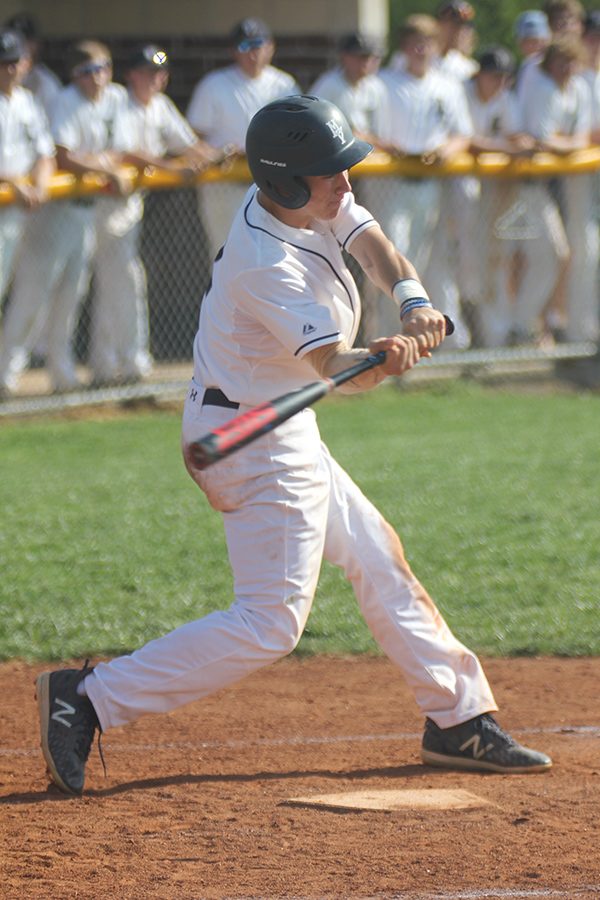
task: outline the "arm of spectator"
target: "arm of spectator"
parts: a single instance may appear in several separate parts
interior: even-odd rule
[[[445,162],[461,152],[468,152],[472,140],[471,136],[455,135],[451,135],[443,144],[432,150],[422,154],[422,160],[426,165],[431,165],[437,162]]]
[[[112,191],[120,196],[130,193],[131,189],[127,176],[122,172],[123,154],[112,151],[106,151],[99,153],[80,152],[57,144],[57,153],[56,160],[58,168],[79,176],[90,174],[102,175],[106,178]]]
[[[572,135],[568,135],[557,133],[550,135],[546,138],[539,141],[537,147],[539,151],[551,153],[558,155],[565,155],[589,147],[591,142],[589,130]]]
[[[12,178],[0,176],[0,181],[12,188],[17,203],[28,209],[35,209],[48,199],[48,189],[50,180],[56,169],[54,157],[39,157],[27,177]]]

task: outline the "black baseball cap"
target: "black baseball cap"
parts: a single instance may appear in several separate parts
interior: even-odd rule
[[[383,49],[381,43],[374,37],[370,36],[358,31],[354,31],[342,36],[338,45],[340,52],[361,56],[383,56]]]
[[[230,33],[230,43],[234,46],[241,52],[247,52],[272,40],[272,33],[269,27],[262,20],[255,18],[246,18],[234,26]]]
[[[128,61],[127,65],[128,69],[146,68],[163,69],[168,68],[169,64],[168,56],[165,50],[154,44],[146,44],[134,49]]]
[[[479,66],[479,70],[483,72],[492,72],[504,74],[513,74],[515,67],[515,60],[513,55],[507,48],[497,45],[485,48],[478,57]]]
[[[26,55],[26,51],[22,36],[18,32],[8,29],[0,29],[0,63],[16,63]]]

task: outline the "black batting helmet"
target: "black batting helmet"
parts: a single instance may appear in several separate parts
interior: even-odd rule
[[[370,144],[355,137],[343,113],[331,102],[307,95],[292,95],[269,103],[256,113],[249,125],[246,137],[246,153],[250,170],[257,186],[270,198],[286,209],[300,209],[310,200],[310,190],[302,176],[331,175],[349,169],[367,156],[373,148]]]

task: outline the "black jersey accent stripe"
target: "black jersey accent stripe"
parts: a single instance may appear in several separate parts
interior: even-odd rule
[[[329,267],[335,276],[341,283],[348,297],[351,310],[356,313],[351,293],[343,279],[326,256],[313,250],[297,245],[290,241],[279,236],[260,226],[255,225],[249,221],[247,213],[250,206],[255,198],[254,194],[244,209],[244,218],[248,226],[253,229],[261,231],[282,243],[287,244],[299,250],[313,255],[323,260]]]
[[[355,233],[361,229],[365,228],[368,224],[369,225],[376,220],[372,216],[372,218],[356,226],[347,237],[342,246],[342,249],[346,250],[347,245],[350,240]]]
[[[304,349],[312,344],[318,343],[324,340],[328,340],[330,338],[340,338],[340,332],[335,332],[327,335],[323,335],[316,337],[300,346],[294,353],[294,356],[298,356]]]

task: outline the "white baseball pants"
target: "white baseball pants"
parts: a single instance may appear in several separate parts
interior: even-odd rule
[[[47,367],[54,387],[60,389],[72,387],[75,382],[75,365],[71,343],[77,321],[76,317],[89,285],[90,271],[89,267],[95,241],[94,208],[68,201],[50,203],[38,212],[26,232],[14,279],[11,301],[4,324],[3,343],[0,359],[0,382],[12,388],[25,365],[43,324],[46,328]]]
[[[193,382],[184,409],[182,443],[188,469],[213,506],[222,512],[229,556],[234,578],[235,600],[228,610],[214,612],[153,641],[134,653],[97,666],[84,684],[104,730],[130,722],[145,714],[165,712],[214,692],[291,652],[298,642],[308,618],[323,558],[341,567],[351,583],[365,620],[380,646],[405,677],[421,710],[444,728],[497,708],[478,658],[453,636],[428,594],[410,570],[398,536],[322,445],[313,410],[305,410],[242,450],[202,472],[194,469],[184,450],[188,444],[236,415],[235,411],[201,404],[203,390]]]
[[[197,189],[198,212],[207,236],[209,251],[209,256],[211,264],[220,248],[224,245],[230,230],[232,222],[240,207],[250,186],[244,182],[218,182],[201,184]]]
[[[13,269],[13,264],[27,221],[24,209],[15,205],[0,208],[0,303],[9,284]]]
[[[90,363],[95,379],[100,381],[123,377],[138,377],[146,374],[151,370],[146,275],[139,253],[143,212],[143,198],[138,193],[126,198],[100,198],[97,202],[97,241],[94,262],[94,295],[92,307]]]

